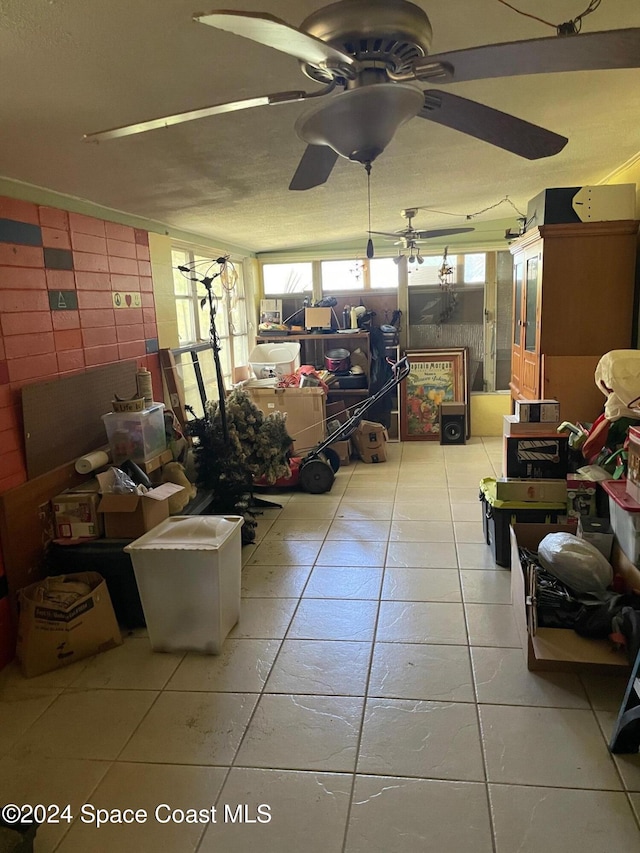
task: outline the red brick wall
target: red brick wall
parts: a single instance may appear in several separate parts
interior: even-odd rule
[[[147,232],[100,219],[0,196],[0,493],[23,483],[27,478],[25,462],[20,390],[27,383],[50,380],[89,368],[124,359],[134,359],[152,372],[155,395],[162,392],[157,346],[157,329]],[[74,291],[77,298],[77,310],[50,310],[49,293],[60,291]],[[113,291],[140,293],[141,307],[113,309]],[[3,569],[0,557],[0,601]],[[3,620],[0,612],[0,635]]]

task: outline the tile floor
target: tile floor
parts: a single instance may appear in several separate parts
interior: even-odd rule
[[[611,756],[606,746],[624,690],[624,679],[527,672],[512,618],[508,571],[495,565],[482,535],[476,483],[500,467],[500,439],[473,439],[467,446],[443,448],[428,441],[389,445],[390,460],[380,467],[356,463],[341,470],[329,495],[280,494],[282,509],[269,509],[261,516],[256,544],[244,548],[242,617],[219,656],[151,654],[144,630],[127,637],[122,647],[68,668],[26,682],[13,666],[0,673],[0,801],[69,805],[74,819],[40,827],[36,853],[190,852],[211,853],[376,853],[595,853],[640,850],[640,756]],[[115,824],[124,809],[146,809],[146,823]],[[96,827],[96,809],[112,810],[108,823]]]

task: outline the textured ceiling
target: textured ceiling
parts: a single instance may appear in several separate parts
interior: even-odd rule
[[[340,158],[327,184],[305,192],[290,192],[287,188],[304,148],[292,126],[306,105],[294,104],[251,109],[94,145],[81,141],[84,133],[231,100],[291,89],[314,89],[294,58],[192,21],[193,0],[0,0],[0,176],[57,191],[257,252],[365,239],[367,226],[366,177],[363,167]],[[444,127],[416,119],[403,126],[372,168],[373,230],[401,229],[400,209],[416,205],[461,214],[457,217],[422,211],[413,224],[421,229],[464,225],[464,214],[480,211],[508,195],[521,210],[543,188],[597,183],[640,150],[640,70],[616,70],[477,81],[450,86],[450,90],[566,135],[571,140],[559,155],[533,163]],[[554,31],[494,0],[420,0],[434,27],[432,52],[552,35]],[[604,0],[598,10],[584,19],[583,32],[640,26],[639,0]],[[269,4],[224,0],[224,8],[268,11],[295,26],[325,3],[308,0],[273,0]],[[558,24],[583,12],[588,0],[512,0],[521,9]],[[516,214],[505,204],[477,218],[477,223],[511,216]]]

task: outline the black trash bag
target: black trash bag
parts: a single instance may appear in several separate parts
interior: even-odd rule
[[[632,666],[635,662],[636,658],[640,649],[640,610],[630,607],[623,607],[618,614],[615,615],[612,621],[612,632],[621,634],[625,640],[625,646],[627,657]]]
[[[614,617],[620,613],[623,608],[633,606],[634,595],[612,593],[605,600],[583,601],[583,605],[577,616],[574,628],[581,636],[593,638],[607,638],[612,632],[612,622]]]

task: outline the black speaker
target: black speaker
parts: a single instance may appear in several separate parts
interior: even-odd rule
[[[466,406],[464,403],[452,402],[445,402],[440,404],[440,445],[461,445],[466,444]]]

